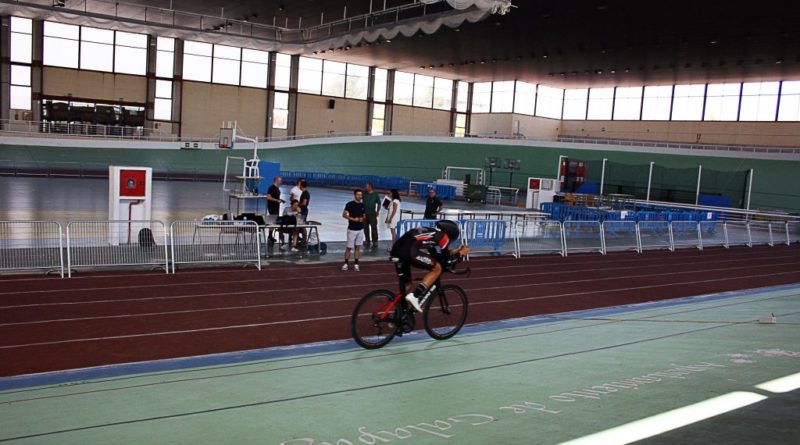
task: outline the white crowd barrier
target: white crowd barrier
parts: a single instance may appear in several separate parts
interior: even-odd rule
[[[596,252],[605,253],[602,238],[602,227],[600,221],[566,221],[562,223],[564,230],[564,251],[566,256],[570,251],[575,252]]]
[[[674,250],[674,246],[672,242],[672,235],[670,223],[665,221],[641,221],[637,223],[639,234],[640,250],[652,250],[663,249]]]
[[[700,234],[699,223],[696,221],[674,221],[670,223],[674,249],[693,247],[700,249],[702,249],[702,244],[700,238]]]
[[[75,221],[68,224],[66,229],[67,259],[67,270],[70,277],[74,268],[90,268],[124,266],[162,266],[167,274],[169,272],[168,261],[168,245],[165,226],[161,221],[147,220],[119,221]]]
[[[542,220],[538,221],[521,221],[515,224],[515,238],[517,245],[517,256],[527,253],[558,253],[564,256],[565,254],[563,226],[559,221],[549,220]]]
[[[620,251],[633,250],[641,253],[641,243],[639,237],[638,226],[635,221],[604,221],[602,225],[603,244],[604,252],[613,251]]]
[[[725,221],[699,221],[700,242],[702,247],[723,246],[728,247],[727,227]]]
[[[174,221],[170,227],[171,250],[172,256],[172,272],[175,273],[178,264],[222,264],[235,263],[256,265],[257,269],[261,271],[261,240],[262,234],[257,223],[253,221],[227,221],[205,222],[197,220],[187,221]]]
[[[59,223],[51,221],[0,221],[0,270],[16,271],[45,270],[59,271],[61,277],[64,277],[63,243],[63,232],[62,227]]]

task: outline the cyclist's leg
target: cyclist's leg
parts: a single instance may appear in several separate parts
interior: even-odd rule
[[[406,295],[406,301],[418,312],[422,312],[420,301],[440,276],[442,269],[441,265],[431,256],[426,252],[418,251],[411,258],[411,265],[418,268],[428,270],[422,281],[416,287],[413,292]]]

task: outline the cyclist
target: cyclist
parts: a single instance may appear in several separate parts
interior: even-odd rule
[[[408,231],[395,242],[390,251],[401,285],[408,293],[404,298],[416,312],[423,312],[419,302],[440,276],[444,267],[451,267],[459,259],[469,253],[469,249],[464,245],[452,250],[448,248],[451,243],[460,237],[460,229],[454,221],[442,220],[437,222],[435,228],[421,227]],[[412,292],[411,266],[428,270],[419,285]]]

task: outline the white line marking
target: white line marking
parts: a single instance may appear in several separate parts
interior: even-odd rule
[[[225,292],[158,297],[125,298],[117,299],[89,300],[45,303],[36,303],[16,305],[0,306],[0,309],[5,309],[54,306],[102,303],[109,303],[116,304],[126,302],[196,298],[218,296],[231,296],[231,291]],[[795,264],[794,262],[775,263],[758,266],[751,265],[734,268],[726,268],[672,272],[661,274],[640,275],[600,278],[595,278],[584,280],[574,280],[570,281],[558,280],[553,282],[539,283],[540,285],[561,283],[565,284],[585,281],[632,278],[677,274],[687,274],[712,271],[733,270],[745,268],[751,269],[759,267],[770,267]],[[532,277],[542,275],[552,276],[554,271],[543,271],[534,273],[464,278],[459,280],[460,282],[493,279]],[[349,285],[297,288],[298,291],[335,289],[346,289],[344,288],[375,286],[372,284],[347,284]],[[240,290],[235,292],[237,296],[262,293],[266,294],[279,292],[284,293],[286,288],[273,288],[250,291]],[[621,269],[628,270],[642,268],[662,267],[662,265],[635,266],[608,268],[584,269],[579,272],[608,271]],[[710,264],[706,261],[692,263],[684,263],[684,265],[701,264]],[[725,263],[738,262],[738,260],[724,260],[715,263]],[[574,271],[561,271],[565,273],[574,273]],[[132,286],[124,289],[136,287]]]
[[[737,391],[690,405],[672,410],[603,431],[562,443],[562,445],[624,445],[661,434],[747,406],[751,405],[766,399],[765,396],[750,392]]]
[[[67,292],[134,289],[166,287],[197,286],[254,283],[267,283],[273,286],[276,282],[290,280],[296,282],[296,278],[271,275],[265,278],[245,280],[192,282],[187,283],[179,282],[152,284],[82,288],[78,287],[74,288],[21,291],[0,292],[0,296],[7,295],[40,294],[61,293]],[[562,269],[554,271],[543,272],[540,274],[569,273],[578,271],[599,270],[606,270],[611,268],[582,269],[577,268],[568,270]],[[520,268],[529,268],[532,264],[522,264],[518,265],[489,267],[481,267],[481,270],[490,270]],[[724,262],[730,262],[753,256],[751,253],[744,255],[726,255]],[[612,261],[600,261],[604,264],[613,263],[642,263],[643,259],[635,258],[630,260]],[[369,277],[385,275],[394,275],[394,271],[390,270],[382,273],[360,274],[361,277]],[[318,279],[335,278],[337,274],[327,274],[305,277],[307,279]],[[660,262],[656,264],[642,265],[635,267],[662,267],[670,263]],[[782,255],[780,256],[772,256],[764,259],[796,258],[798,255]],[[668,260],[675,260],[679,265],[692,264],[685,262],[683,258],[672,258]],[[569,266],[578,266],[582,263],[570,263]],[[700,263],[708,263],[707,259]]]
[[[756,388],[775,393],[786,393],[800,388],[800,372],[792,375],[787,376],[769,381],[756,385]]]
[[[286,324],[302,323],[310,321],[318,321],[342,318],[349,318],[351,313],[343,315],[305,319],[258,323],[174,331],[168,331],[100,337],[72,339],[24,344],[0,346],[0,349],[9,349],[58,344],[87,342],[114,339],[130,338],[178,334],[189,334],[198,332],[215,331]],[[736,279],[744,279],[791,274],[797,272],[792,271],[769,274],[741,276],[734,278],[726,277],[718,279],[712,279],[695,281],[670,283],[646,286],[580,292],[502,300],[494,300],[474,303],[470,302],[470,306],[485,304],[495,304],[544,299],[549,299],[569,296],[593,294],[607,292],[614,292],[645,289],[679,285],[703,283]],[[511,285],[486,288],[472,289],[473,290],[493,290],[511,288],[529,287],[533,285]]]

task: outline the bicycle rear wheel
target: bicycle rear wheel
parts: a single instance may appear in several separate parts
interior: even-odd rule
[[[468,312],[468,303],[466,294],[463,289],[455,285],[445,285],[441,288],[441,292],[429,298],[424,308],[424,321],[425,329],[432,338],[439,340],[447,339],[455,335],[462,327],[465,322]]]
[[[361,346],[368,349],[377,349],[389,343],[395,335],[397,330],[397,305],[393,306],[391,310],[387,311],[390,302],[396,297],[394,293],[388,290],[382,289],[369,292],[362,298],[356,306],[351,319],[351,329],[354,340]]]

